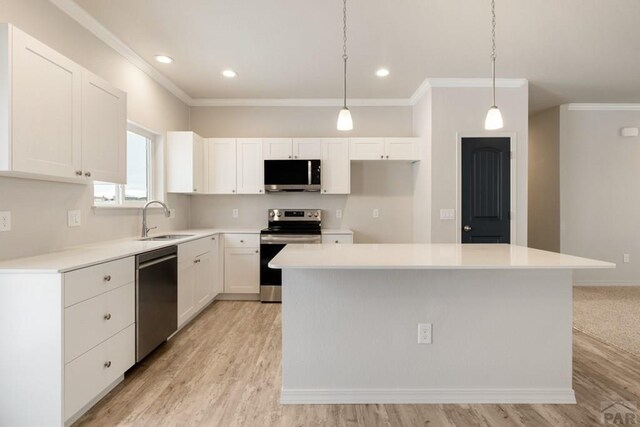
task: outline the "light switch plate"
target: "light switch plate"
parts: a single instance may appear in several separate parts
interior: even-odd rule
[[[455,220],[456,214],[455,216],[456,212],[455,209],[441,209],[440,212],[440,219],[443,220]]]
[[[629,263],[630,261],[630,254],[623,254],[623,262],[625,263]]]
[[[237,209],[233,209],[232,214],[233,218],[238,218],[239,216],[239,210]]]
[[[79,210],[71,210],[73,211],[68,211],[68,227],[77,227],[81,225],[81,211]]]
[[[430,323],[421,323],[423,324],[418,324],[418,344],[432,344],[432,324]]]
[[[174,208],[170,208],[172,209],[169,209],[169,217],[170,219],[174,219],[176,216],[176,210]]]
[[[9,211],[3,211],[1,212],[0,213],[0,232],[12,231],[11,230],[11,212]]]
[[[373,214],[373,218],[379,218],[379,209],[375,208],[377,209],[373,209],[372,216]]]
[[[338,219],[342,218],[342,209],[337,209],[336,212],[336,218]]]

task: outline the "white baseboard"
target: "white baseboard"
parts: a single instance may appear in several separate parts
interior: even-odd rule
[[[260,294],[244,294],[228,293],[224,293],[216,296],[215,300],[226,301],[260,301]]]
[[[71,426],[74,423],[81,417],[99,401],[115,388],[118,384],[124,380],[124,373],[112,383],[83,407],[75,414],[71,416],[65,421],[64,426],[67,427]]]
[[[449,403],[454,404],[576,404],[575,395],[573,389],[378,389],[368,390],[364,389],[344,390],[319,389],[315,390],[301,389],[281,389],[280,404],[445,404]]]

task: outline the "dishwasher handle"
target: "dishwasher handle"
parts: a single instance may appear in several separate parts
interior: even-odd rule
[[[146,262],[139,265],[138,269],[140,270],[157,264],[177,258],[177,255],[174,254]]]

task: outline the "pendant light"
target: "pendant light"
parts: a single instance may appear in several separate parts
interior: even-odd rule
[[[493,99],[493,103],[487,114],[485,121],[485,130],[495,130],[503,128],[503,119],[500,111],[496,104],[496,72],[495,68],[496,56],[495,27],[496,27],[495,0],[491,0],[492,24],[492,52],[491,56],[492,64],[492,79]]]
[[[347,51],[347,25],[346,4],[347,0],[343,0],[343,57],[342,55],[344,66],[344,101],[343,108],[340,110],[337,123],[337,129],[341,131],[349,131],[353,129],[353,123],[350,111],[347,107],[347,58],[348,60]]]

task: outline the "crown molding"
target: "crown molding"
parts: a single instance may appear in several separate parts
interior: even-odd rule
[[[166,89],[188,105],[193,101],[191,97],[174,83],[157,70],[99,22],[91,15],[73,0],[48,0],[85,28],[149,76]]]
[[[326,107],[339,107],[343,105],[343,99],[321,98],[298,98],[294,99],[276,98],[193,98],[134,51],[73,0],[48,0],[53,4],[133,64],[182,101],[188,106],[197,107]],[[349,99],[349,106],[360,107],[370,107],[413,106],[427,93],[430,88],[479,87],[492,87],[492,78],[426,78],[409,98],[373,98]],[[528,84],[527,79],[496,79],[496,87],[503,88],[518,88]]]
[[[292,98],[288,99],[282,98],[260,98],[256,99],[244,98],[230,98],[226,99],[204,98],[193,98],[190,106],[199,107],[302,107],[342,107],[344,102],[342,98]],[[348,99],[348,107],[369,107],[412,106],[410,99],[376,98],[365,98],[361,99]]]
[[[630,103],[571,103],[566,105],[567,109],[571,111],[640,111],[640,104]]]

